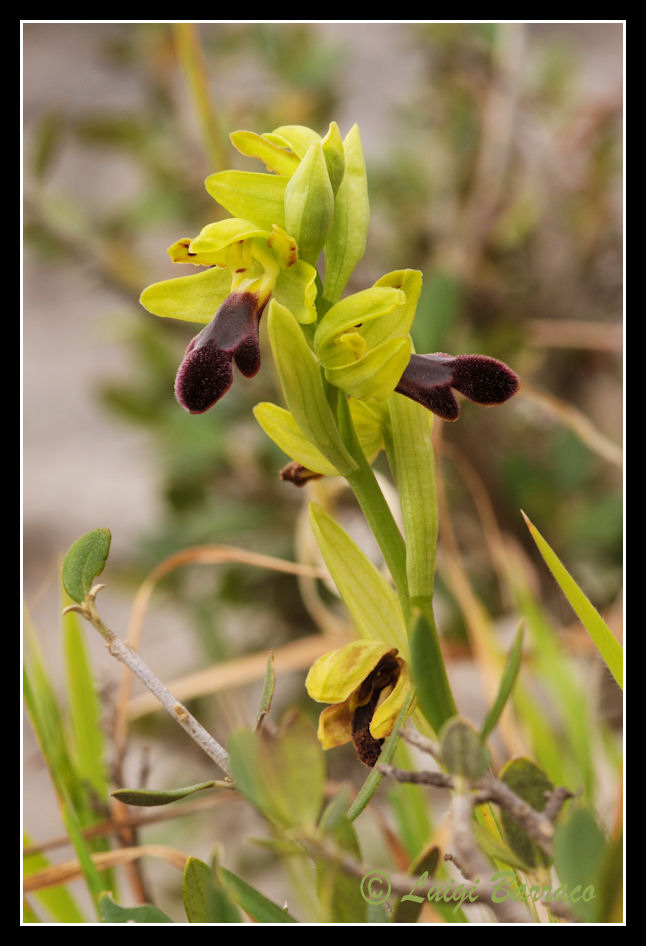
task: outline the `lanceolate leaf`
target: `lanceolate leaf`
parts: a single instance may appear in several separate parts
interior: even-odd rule
[[[234,873],[219,866],[216,870],[217,876],[229,896],[233,900],[257,923],[298,923],[288,912],[266,897],[259,891]]]
[[[388,400],[391,421],[392,445],[388,455],[399,493],[407,548],[406,564],[411,597],[431,597],[434,589],[435,565],[438,525],[437,496],[435,481],[435,467],[433,447],[431,442],[432,414],[420,405],[402,395],[395,393]]]
[[[484,741],[497,723],[503,711],[507,701],[511,693],[521,665],[523,638],[523,627],[522,622],[519,627],[512,647],[509,654],[503,671],[497,696],[494,704],[488,714],[481,731],[481,737]]]
[[[360,635],[366,639],[382,641],[398,648],[402,657],[408,659],[408,647],[405,624],[399,600],[393,588],[345,531],[318,505],[310,504],[310,521],[322,555],[333,579],[354,620]]]
[[[531,535],[550,570],[570,604],[593,640],[603,659],[620,687],[623,687],[623,649],[597,611],[568,572],[552,549],[529,519],[522,513]]]
[[[125,804],[134,806],[149,807],[166,805],[181,799],[191,794],[215,787],[214,781],[206,781],[194,785],[176,789],[162,790],[119,789],[112,792],[112,797]]]

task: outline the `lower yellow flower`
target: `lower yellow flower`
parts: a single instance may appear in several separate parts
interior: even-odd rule
[[[318,737],[324,750],[352,742],[360,760],[369,767],[373,767],[379,756],[385,737],[390,734],[411,690],[410,678],[406,662],[397,656],[398,651],[386,643],[366,640],[358,640],[320,657],[311,667],[306,680],[307,691],[314,700],[331,704],[320,715]]]

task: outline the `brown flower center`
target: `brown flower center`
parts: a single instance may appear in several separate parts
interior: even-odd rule
[[[375,739],[370,732],[370,725],[379,701],[382,690],[389,686],[394,686],[399,676],[400,664],[395,655],[396,650],[385,655],[367,678],[363,681],[357,697],[360,705],[355,709],[352,720],[352,740],[359,760],[368,767],[374,766],[381,752],[384,739]]]

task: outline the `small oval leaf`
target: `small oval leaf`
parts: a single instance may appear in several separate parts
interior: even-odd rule
[[[464,719],[458,717],[448,721],[442,729],[440,736],[440,753],[443,761],[448,771],[455,775],[459,775],[474,779],[482,775],[490,764],[490,759],[487,747],[482,743],[480,735],[474,727]]]
[[[66,591],[71,598],[78,603],[83,603],[92,586],[94,579],[102,572],[107,560],[110,548],[111,536],[110,530],[106,528],[99,528],[88,533],[75,541],[68,551],[63,562],[62,579]]]
[[[500,780],[538,812],[542,811],[546,804],[546,792],[553,791],[554,785],[543,770],[528,758],[516,758],[507,763],[500,773]],[[529,837],[523,828],[503,809],[501,816],[504,835],[512,851],[526,864],[531,868],[550,865],[550,860],[546,855]]]
[[[122,803],[134,806],[149,807],[159,806],[171,803],[192,794],[215,786],[215,781],[205,781],[205,782],[181,788],[165,790],[154,790],[120,789],[114,791],[110,794]]]

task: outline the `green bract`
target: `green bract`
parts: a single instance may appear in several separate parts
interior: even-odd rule
[[[339,475],[340,471],[331,463],[303,432],[290,411],[269,402],[262,402],[253,409],[256,419],[267,435],[292,459],[308,470],[323,475],[332,476]],[[366,404],[351,398],[350,410],[361,447],[368,460],[372,463],[383,446],[383,424],[384,418],[376,404]]]
[[[300,327],[289,310],[273,299],[270,305],[268,319],[269,336],[276,365],[287,404],[297,426],[307,439],[337,471],[346,475],[356,469],[356,465],[343,443],[330,405],[326,397],[318,364],[314,354],[308,345]]]

